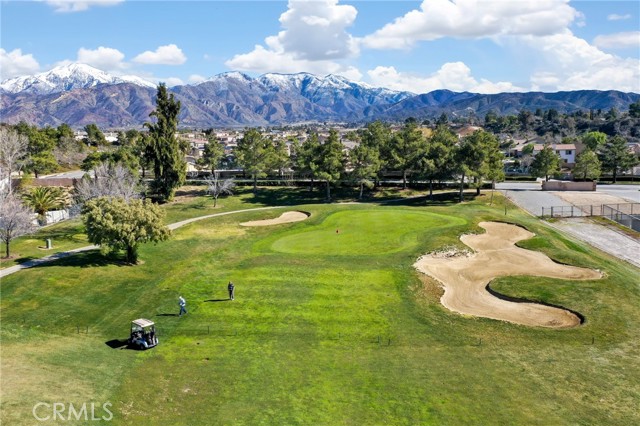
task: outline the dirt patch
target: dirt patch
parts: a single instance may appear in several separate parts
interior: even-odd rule
[[[255,227],[256,226],[267,226],[281,224],[296,222],[304,220],[308,218],[309,214],[304,212],[296,211],[289,211],[291,212],[286,212],[277,218],[272,219],[252,221],[240,223],[241,226]]]
[[[465,235],[460,238],[462,242],[474,250],[476,254],[444,255],[437,253],[423,256],[413,265],[420,271],[438,280],[444,286],[444,294],[440,300],[443,305],[453,311],[465,314],[501,320],[529,326],[537,326],[555,328],[567,328],[579,325],[582,321],[579,316],[565,309],[528,302],[515,302],[496,297],[487,290],[489,283],[497,277],[505,276],[528,275],[577,280],[598,279],[603,276],[600,272],[589,269],[558,264],[542,253],[515,247],[516,242],[533,237],[534,234],[520,227],[511,224],[481,221],[480,225],[487,233],[476,235]]]

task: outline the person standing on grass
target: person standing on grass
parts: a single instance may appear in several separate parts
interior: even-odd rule
[[[228,285],[229,298],[230,300],[234,300],[234,294],[235,288],[234,284],[230,281]]]
[[[179,296],[179,302],[180,310],[179,315],[180,317],[183,313],[186,314],[187,312],[186,308],[186,303],[185,299],[181,296]]]

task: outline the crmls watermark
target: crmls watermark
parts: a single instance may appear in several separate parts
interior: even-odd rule
[[[112,402],[106,402],[102,404],[92,402],[79,404],[57,402],[51,403],[39,402],[33,406],[32,413],[35,419],[41,422],[52,421],[69,421],[74,420],[97,421],[109,421],[113,419],[113,413],[109,410],[112,406]]]

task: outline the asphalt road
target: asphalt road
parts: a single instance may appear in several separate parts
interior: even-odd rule
[[[87,172],[80,170],[74,170],[76,171],[72,171],[52,174],[48,175],[40,176],[40,178],[60,178],[81,179],[86,173]]]

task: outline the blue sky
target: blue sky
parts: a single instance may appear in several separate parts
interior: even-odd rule
[[[44,0],[40,1],[1,1],[0,78],[5,79],[49,70],[55,66],[72,62],[83,62],[116,75],[136,75],[154,82],[165,81],[170,85],[196,83],[221,72],[238,70],[254,76],[269,72],[309,72],[320,75],[335,74],[374,85],[421,93],[437,89],[493,93],[505,91],[607,89],[640,92],[640,1],[495,0],[353,1],[330,0],[240,1]]]

